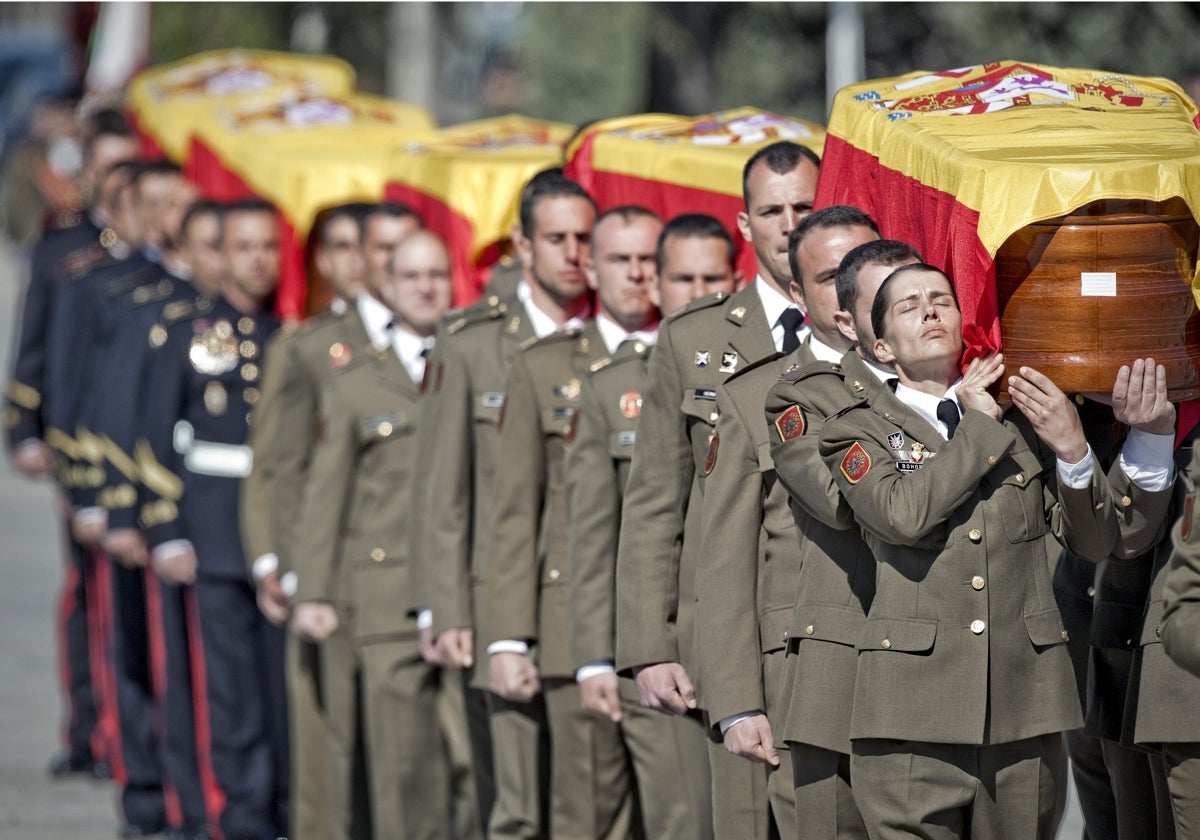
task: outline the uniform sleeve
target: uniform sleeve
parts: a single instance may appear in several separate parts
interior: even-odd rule
[[[142,407],[135,446],[135,458],[142,481],[140,498],[140,520],[151,548],[175,539],[186,539],[179,517],[178,506],[183,494],[182,458],[174,447],[174,432],[176,423],[183,415],[189,344],[186,329],[190,324],[184,323],[168,331],[168,337],[163,346],[153,349],[148,358],[142,386]]]
[[[935,456],[928,458],[922,468],[905,474],[893,468],[894,458],[868,424],[875,414],[868,408],[857,408],[826,424],[820,439],[821,455],[860,524],[890,544],[913,545],[943,523],[974,493],[982,478],[1014,447],[1017,437],[1013,430],[978,411],[965,412],[954,439],[943,443]]]
[[[284,416],[280,410],[280,396],[285,379],[289,335],[282,334],[271,342],[264,352],[262,385],[258,402],[253,409],[249,444],[252,451],[252,468],[250,474],[243,480],[239,500],[239,516],[243,546],[247,563],[252,567],[255,560],[265,555],[277,553],[272,535],[271,499],[274,492],[276,472],[272,469],[270,443],[282,422]]]
[[[472,381],[468,362],[454,338],[450,338],[443,348],[440,373],[429,396],[417,433],[417,449],[428,453],[427,481],[422,504],[425,517],[414,559],[419,568],[420,603],[408,604],[410,609],[428,609],[432,611],[432,631],[435,636],[449,629],[474,627],[469,580],[476,494],[490,492],[490,488],[474,487],[474,426]]]
[[[1187,491],[1181,515],[1172,532],[1174,548],[1170,558],[1164,588],[1164,609],[1161,634],[1164,650],[1175,663],[1193,675],[1200,676],[1200,511],[1196,503],[1195,477],[1200,469],[1200,449],[1196,449],[1186,474],[1177,479],[1186,482]]]
[[[538,599],[540,579],[537,547],[545,489],[545,464],[543,434],[536,395],[526,353],[519,353],[511,369],[500,432],[496,473],[491,490],[493,496],[491,525],[492,543],[488,564],[489,581],[485,602],[480,607],[482,637],[485,644],[503,640],[537,640]]]
[[[572,662],[575,669],[589,663],[615,661],[615,589],[617,545],[621,519],[621,492],[618,470],[610,449],[611,432],[600,403],[599,396],[591,377],[584,379],[574,440],[565,448],[564,475],[570,531],[568,537],[568,606],[567,620]]]
[[[350,502],[357,463],[355,419],[346,399],[339,397],[337,379],[327,383],[321,411],[324,432],[315,452],[304,483],[298,539],[294,547],[291,569],[297,573],[296,602],[335,600],[339,560],[339,541],[346,505]]]
[[[763,483],[751,434],[727,387],[718,387],[717,408],[719,415],[716,428],[715,461],[705,481],[703,528],[697,584],[698,606],[696,612],[697,658],[706,709],[713,722],[741,713],[766,709],[762,678],[757,589],[763,507]]]
[[[771,455],[781,484],[786,488],[791,498],[813,517],[831,528],[845,530],[855,526],[853,513],[843,497],[833,476],[821,458],[819,443],[825,420],[843,406],[823,406],[814,392],[819,386],[809,380],[794,382],[783,380],[775,384],[768,394],[765,411]],[[807,392],[802,383],[806,381],[810,382]],[[786,440],[781,429],[787,432]]]
[[[695,468],[686,419],[680,409],[681,385],[668,322],[660,328],[657,346],[649,362],[635,450],[626,493],[617,564],[617,668],[623,671],[660,662],[680,662],[680,652],[673,618],[678,614],[678,581],[686,512]]]
[[[50,309],[53,297],[52,250],[53,240],[52,235],[35,247],[30,276],[21,308],[19,334],[13,358],[13,364],[5,395],[5,412],[7,440],[11,450],[26,440],[42,438],[44,432],[43,411],[46,346]]]
[[[1173,493],[1173,481],[1161,490],[1147,490],[1138,485],[1121,466],[1119,460],[1109,470],[1107,477],[1110,490],[1109,498],[1117,521],[1117,526],[1109,556],[1116,561],[1135,561],[1153,549],[1160,541],[1170,526],[1168,515]]]

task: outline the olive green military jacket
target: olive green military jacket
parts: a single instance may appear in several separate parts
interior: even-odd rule
[[[576,669],[591,663],[615,661],[615,624],[616,558],[621,519],[621,506],[636,440],[646,369],[652,348],[640,341],[624,342],[613,355],[595,362],[583,378],[577,426],[572,444],[566,448],[564,467],[569,522],[568,549],[568,629],[572,664]]]
[[[820,361],[785,373],[764,400],[770,451],[779,477],[794,503],[792,509],[800,539],[801,560],[794,608],[789,618],[790,697],[776,738],[850,754],[849,732],[858,654],[855,646],[862,634],[875,588],[875,560],[819,451],[820,435],[827,419],[860,402],[863,396],[887,387],[853,350],[836,365]]]
[[[1163,612],[1161,624],[1162,646],[1172,661],[1195,677],[1200,677],[1200,523],[1197,519],[1195,476],[1200,475],[1200,450],[1194,449],[1186,475],[1176,479],[1185,483],[1187,492],[1180,517],[1172,533],[1174,547],[1163,583]]]
[[[422,406],[420,390],[391,347],[380,351],[370,350],[325,383],[321,403],[322,437],[313,458],[305,488],[300,540],[294,550],[299,568],[296,601],[332,601],[343,575],[350,578],[351,604],[343,614],[351,617],[355,638],[364,641],[416,632],[416,623],[401,606],[407,602],[408,554],[412,495],[417,492],[418,478],[413,472],[416,432]]]
[[[703,686],[704,703],[713,725],[732,715],[756,710],[766,712],[773,724],[783,711],[779,697],[766,696],[761,655],[784,649],[800,565],[801,534],[795,528],[786,490],[779,484],[770,454],[763,405],[768,391],[788,366],[810,364],[814,359],[808,340],[790,355],[774,354],[736,373],[717,389],[717,422],[704,477],[704,517],[697,583],[696,644],[697,674],[692,676]]]
[[[736,370],[776,352],[757,289],[752,284],[731,296],[720,293],[699,299],[664,322],[648,368],[641,417],[625,503],[617,566],[617,668],[622,671],[660,662],[680,662],[695,680],[693,641],[696,572],[701,539],[703,490],[700,484],[717,418],[717,387]]]
[[[525,347],[515,360],[509,377],[508,396],[500,432],[497,470],[492,487],[491,552],[489,558],[489,583],[480,612],[480,633],[486,645],[501,640],[529,640],[542,677],[574,678],[567,626],[567,585],[571,574],[567,552],[568,519],[563,472],[564,455],[576,428],[583,379],[592,365],[608,353],[594,319],[582,331],[563,330]]]
[[[855,516],[878,563],[875,596],[857,645],[858,659],[850,736],[962,744],[1002,743],[1079,727],[1082,720],[1062,622],[1051,588],[1045,537],[1048,524],[1077,555],[1098,561],[1110,555],[1117,544],[1121,513],[1105,474],[1095,468],[1089,487],[1074,489],[1058,484],[1056,460],[1017,413],[1001,423],[978,411],[967,410],[950,442],[887,389],[877,389],[857,405],[825,423],[819,451]]]
[[[434,635],[453,628],[476,628],[476,603],[487,580],[487,560],[491,552],[490,514],[501,417],[505,407],[509,369],[520,345],[535,336],[524,307],[515,297],[506,302],[492,297],[467,309],[445,327],[425,372],[427,404],[417,440],[425,483],[416,514],[422,518],[415,558],[418,569],[418,600],[407,602],[409,609],[431,609]],[[476,632],[476,663],[487,662],[481,635]],[[487,668],[475,668],[475,684],[486,688]]]
[[[253,461],[251,475],[243,482],[241,500],[241,529],[248,564],[264,554],[274,553],[278,557],[280,574],[297,570],[294,554],[298,536],[304,486],[316,439],[321,435],[321,405],[323,384],[373,347],[356,308],[352,305],[341,315],[328,312],[291,334],[282,330],[266,349],[263,386],[251,425]]]

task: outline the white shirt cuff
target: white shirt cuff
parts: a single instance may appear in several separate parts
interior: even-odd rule
[[[152,558],[155,560],[161,560],[180,555],[193,550],[192,545],[189,540],[183,539],[175,539],[163,543],[155,547],[152,552]]]
[[[253,578],[257,583],[278,570],[279,562],[277,555],[273,553],[267,553],[256,558],[253,562],[251,569]]]
[[[1142,489],[1151,492],[1164,490],[1169,487],[1174,477],[1174,434],[1158,435],[1132,428],[1128,434],[1119,459],[1122,469],[1132,482]]]
[[[613,663],[606,661],[596,661],[585,665],[579,668],[576,673],[575,679],[578,684],[581,684],[591,677],[616,671]]]
[[[418,630],[424,630],[432,627],[433,619],[433,612],[429,609],[422,609],[418,611],[416,622]]]
[[[747,719],[763,714],[761,711],[749,711],[730,716],[719,721],[719,726],[722,736],[731,728],[737,724]]]
[[[107,512],[103,507],[95,506],[88,506],[76,510],[72,515],[75,520],[80,524],[107,523]]]
[[[298,581],[296,573],[292,570],[283,574],[280,579],[280,587],[284,595],[291,599],[295,596],[297,589]]]
[[[41,449],[47,445],[39,438],[28,438],[18,443],[14,450],[14,454],[19,454],[36,449]]]
[[[1057,459],[1057,469],[1060,481],[1069,488],[1076,489],[1086,488],[1091,482],[1094,466],[1094,457],[1089,443],[1085,457],[1080,461],[1074,464],[1065,463],[1061,458]]]
[[[499,640],[488,645],[486,651],[487,655],[491,656],[497,653],[515,653],[523,655],[528,655],[529,651],[529,646],[527,642],[516,640]]]

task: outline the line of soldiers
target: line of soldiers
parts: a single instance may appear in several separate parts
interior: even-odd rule
[[[1194,567],[1191,441],[1152,359],[1131,360],[1108,395],[1065,395],[1039,372],[983,357],[962,368],[962,327],[952,281],[854,207],[811,210],[820,160],[795,143],[771,144],[747,160],[739,232],[754,248],[759,274],[743,287],[730,235],[716,219],[695,213],[667,221],[632,204],[599,212],[591,196],[555,169],[535,175],[519,198],[515,264],[480,302],[452,312],[446,247],[403,205],[348,205],[325,212],[314,230],[314,266],[336,295],[330,310],[300,327],[280,326],[268,309],[278,272],[276,212],[267,204],[200,202],[170,164],[133,164],[132,136],[114,115],[99,116],[84,146],[91,208],[77,225],[48,233],[38,247],[5,414],[15,464],[30,474],[55,473],[69,506],[73,602],[92,608],[93,641],[74,657],[98,689],[73,693],[71,748],[58,770],[95,772],[103,759],[121,786],[123,836],[613,838],[1053,837],[1064,811],[1068,750],[1090,837],[1186,837],[1200,834],[1199,680],[1165,657],[1162,595],[1176,518],[1177,579]],[[991,394],[1002,378],[1014,407],[1004,413]]]

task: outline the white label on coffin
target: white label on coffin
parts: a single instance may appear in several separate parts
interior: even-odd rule
[[[1115,272],[1081,272],[1081,297],[1113,297],[1117,296]]]

